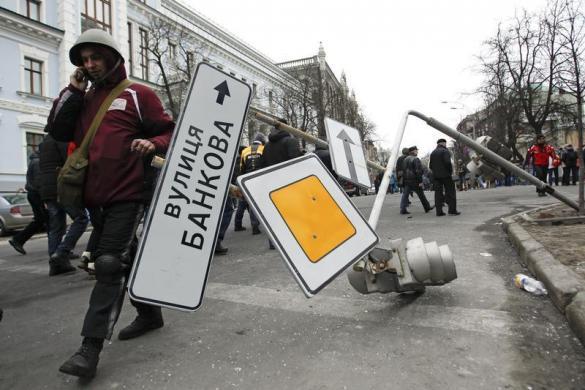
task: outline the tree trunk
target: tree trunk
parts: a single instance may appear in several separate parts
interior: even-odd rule
[[[583,98],[581,94],[578,94],[577,99],[577,115],[578,147],[579,171],[579,187],[578,191],[579,195],[578,201],[579,207],[579,214],[585,215],[585,201],[584,196],[585,172],[585,168],[583,152],[583,109]]]

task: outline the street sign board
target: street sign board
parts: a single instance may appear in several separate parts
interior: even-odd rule
[[[371,187],[371,182],[368,172],[359,131],[335,120],[325,117],[325,124],[333,168],[336,173],[343,178],[357,185],[367,188]]]
[[[137,255],[129,281],[129,295],[138,301],[173,308],[192,311],[197,309],[201,304],[229,187],[239,142],[251,95],[250,87],[245,83],[205,63],[201,63],[197,68],[177,124],[150,210],[146,219]]]
[[[309,298],[317,293],[345,269],[371,250],[380,240],[328,170],[313,153],[238,177],[239,185],[248,203],[261,221],[272,241],[278,249],[297,282]]]

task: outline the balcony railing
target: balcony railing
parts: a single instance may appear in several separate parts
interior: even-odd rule
[[[306,66],[316,64],[318,63],[318,59],[316,55],[312,57],[304,58],[285,62],[276,64],[279,68],[284,69]]]

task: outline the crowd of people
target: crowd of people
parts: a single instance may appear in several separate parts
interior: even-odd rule
[[[556,148],[546,142],[546,138],[542,134],[536,137],[536,143],[528,150],[524,165],[524,167],[532,166],[532,173],[542,181],[555,186],[559,186],[559,178],[561,178],[560,183],[565,186],[570,185],[576,185],[579,179],[579,156],[572,144],[568,144],[561,147]],[[582,153],[585,158],[585,148]]]

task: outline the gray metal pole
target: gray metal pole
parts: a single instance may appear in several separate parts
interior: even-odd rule
[[[380,184],[378,192],[374,201],[368,222],[371,227],[375,230],[380,216],[384,200],[386,196],[388,185],[389,187],[390,176],[398,158],[400,145],[402,142],[403,135],[406,127],[408,117],[410,112],[406,112],[401,121],[393,143],[391,154],[388,161],[383,178]]]
[[[541,181],[500,156],[461,133],[447,126],[434,118],[426,116],[416,111],[409,111],[410,114],[424,121],[430,126],[453,138],[457,141],[471,148],[483,156],[488,160],[500,166],[508,171],[513,173],[527,181],[576,210],[578,211],[579,207],[577,203],[563,194],[557,191],[549,185]]]

